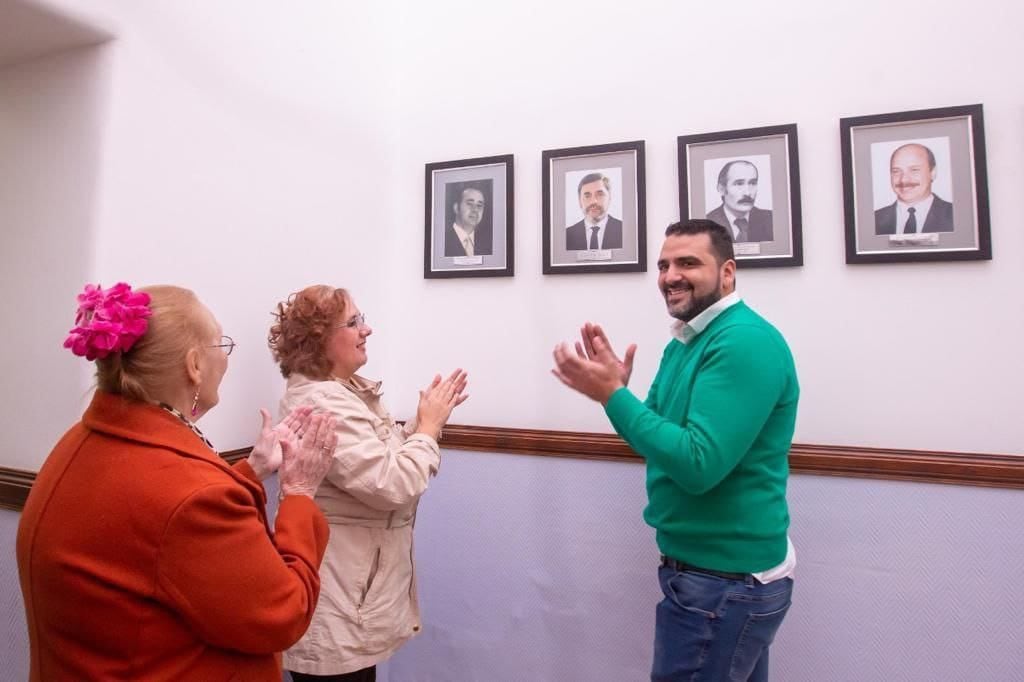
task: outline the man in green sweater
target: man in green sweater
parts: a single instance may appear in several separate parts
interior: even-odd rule
[[[794,362],[785,340],[775,328],[743,303],[735,291],[735,263],[731,238],[725,227],[708,220],[690,220],[669,225],[658,262],[658,285],[673,319],[672,334],[647,397],[642,403],[627,387],[636,346],[631,344],[620,361],[600,326],[586,323],[574,352],[564,343],[555,348],[555,375],[565,384],[602,404],[614,428],[646,462],[648,504],[643,517],[654,528],[662,559],[658,575],[665,598],[657,606],[652,680],[745,680],[763,682],[768,679],[768,648],[790,605],[796,556],[787,535],[789,519],[785,493],[799,391]]]

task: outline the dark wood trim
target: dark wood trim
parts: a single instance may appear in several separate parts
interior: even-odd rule
[[[794,443],[790,453],[790,466],[793,473],[1019,489],[1024,489],[1024,455],[984,454],[804,444]],[[456,425],[445,426],[441,444],[445,448],[490,453],[515,454],[636,463],[643,461],[618,435],[610,434]],[[34,472],[0,466],[0,508],[21,511],[35,477]],[[222,458],[232,464],[248,455],[251,449],[247,447],[221,453]]]
[[[23,508],[33,482],[36,476],[35,472],[0,466],[0,508],[19,511]],[[220,453],[221,457],[231,464],[247,456],[251,450],[250,446]]]
[[[793,444],[790,455],[791,470],[796,473],[964,485],[1024,489],[1024,455],[965,453],[804,444]]]
[[[219,453],[222,458],[232,465],[238,461],[248,456],[248,455],[252,449],[251,446],[227,451]]]
[[[790,466],[793,473],[912,481],[1024,489],[1024,456],[999,454],[981,454],[804,444],[794,443],[790,453]],[[617,434],[605,434],[453,425],[444,428],[441,444],[444,448],[489,452],[549,456],[638,463],[642,461]]]
[[[20,511],[23,507],[28,495],[35,477],[35,472],[12,468],[0,467],[0,508]]]

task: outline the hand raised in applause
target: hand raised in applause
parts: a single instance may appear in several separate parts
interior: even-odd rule
[[[636,344],[630,344],[626,350],[624,359],[620,360],[613,350],[608,338],[600,325],[586,322],[581,329],[581,342],[576,342],[575,346],[578,356],[597,361],[597,352],[595,348],[595,340],[601,344],[618,367],[621,382],[624,386],[628,385],[633,369],[633,362],[637,346]]]
[[[575,355],[566,343],[558,344],[554,350],[553,355],[556,367],[551,372],[564,384],[600,403],[605,404],[613,393],[619,388],[625,386],[632,372],[632,366],[636,348],[635,344],[630,345],[626,353],[625,360],[620,360],[612,350],[600,326],[587,323],[581,330],[583,342],[575,342]]]
[[[321,414],[310,416],[307,424],[302,429],[301,439],[294,435],[290,438],[281,441],[283,456],[279,476],[282,495],[305,495],[312,498],[330,467],[338,438],[335,430],[336,422],[333,416]]]
[[[281,464],[282,454],[281,441],[294,437],[308,422],[312,411],[312,407],[307,406],[294,409],[275,426],[272,422],[270,412],[262,408],[259,411],[262,421],[261,429],[247,461],[253,469],[259,479],[263,480],[278,470]]]
[[[430,436],[436,440],[450,416],[452,410],[468,398],[468,394],[464,393],[469,375],[461,369],[457,369],[447,378],[442,380],[440,375],[436,375],[429,386],[420,392],[420,397],[417,412],[417,432],[423,433]]]

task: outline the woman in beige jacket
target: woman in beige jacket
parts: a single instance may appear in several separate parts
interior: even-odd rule
[[[421,393],[416,418],[400,428],[382,404],[381,384],[354,374],[367,362],[366,342],[372,331],[346,290],[320,285],[306,288],[278,305],[277,320],[270,330],[269,344],[288,386],[279,406],[283,414],[298,406],[310,405],[335,417],[338,440],[332,465],[315,498],[330,524],[330,539],[320,572],[321,592],[312,623],[302,639],[284,654],[284,665],[296,681],[325,679],[355,682],[374,681],[376,664],[390,657],[401,645],[421,629],[413,564],[413,525],[418,501],[441,463],[437,439],[453,408],[465,400],[466,373],[459,369],[442,382],[440,375]]]

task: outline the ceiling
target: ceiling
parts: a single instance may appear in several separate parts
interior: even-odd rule
[[[33,59],[51,53],[82,46],[95,44],[109,40],[112,36],[106,32],[62,15],[46,7],[27,0],[0,0],[0,68]]]

